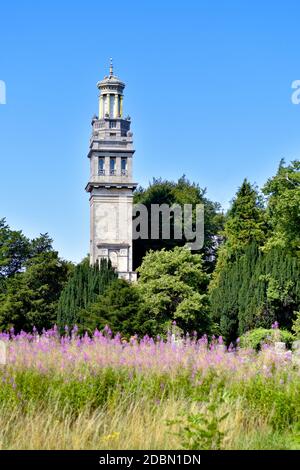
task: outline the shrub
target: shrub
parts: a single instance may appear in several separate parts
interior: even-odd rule
[[[241,336],[240,341],[240,346],[242,347],[255,349],[256,351],[260,350],[262,344],[267,344],[265,343],[271,344],[277,341],[281,341],[286,343],[287,347],[290,348],[293,341],[294,337],[291,333],[286,330],[273,329],[257,328],[258,329],[251,330]]]
[[[294,333],[296,339],[299,340],[300,340],[300,312],[295,312],[296,316],[296,317],[293,323],[292,330]]]

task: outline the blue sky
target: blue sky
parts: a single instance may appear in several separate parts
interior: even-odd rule
[[[128,84],[125,90],[125,113],[131,115],[136,149],[134,168],[135,180],[146,186],[153,176],[176,179],[183,174],[207,189],[208,198],[221,202],[225,209],[245,176],[260,186],[274,173],[282,156],[288,161],[300,157],[300,107],[291,103],[291,83],[300,78],[300,30],[299,26],[300,4],[295,1],[184,1],[92,1],[9,1],[5,0],[0,6],[0,77],[7,85],[7,105],[0,105],[0,217],[5,217],[12,227],[22,229],[30,238],[47,231],[54,239],[54,246],[64,258],[78,261],[87,253],[89,245],[89,212],[88,195],[83,190],[90,174],[87,156],[91,116],[97,112],[97,83],[108,71],[109,58],[113,56],[116,74]]]

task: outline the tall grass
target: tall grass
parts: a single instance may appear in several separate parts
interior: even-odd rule
[[[93,411],[85,409],[75,416],[67,410],[63,411],[56,409],[44,407],[39,407],[34,404],[25,413],[19,408],[15,408],[13,412],[2,405],[0,409],[0,449],[32,449],[36,450],[41,449],[48,450],[55,449],[128,450],[139,449],[143,450],[174,449],[182,449],[182,441],[179,425],[170,428],[168,424],[169,420],[176,420],[179,415],[186,416],[199,410],[196,405],[184,400],[168,399],[155,409],[143,400],[133,401],[125,407],[121,404],[116,408],[110,409],[106,407]],[[221,425],[225,433],[223,448],[228,449],[300,449],[299,437],[296,430],[275,430],[267,418],[262,417],[258,414],[250,414],[240,401],[225,404],[222,411],[229,411],[228,419]]]
[[[60,339],[54,329],[40,336],[36,334],[0,335],[8,345],[8,364],[0,369],[0,449],[177,449],[208,445],[201,438],[211,422],[210,440],[215,443],[214,432],[221,437],[218,447],[226,449],[289,449],[300,448],[300,384],[299,365],[294,362],[290,352],[277,354],[268,346],[258,353],[250,350],[225,350],[220,338],[209,345],[206,339],[187,338],[177,343],[146,338],[139,342],[135,337],[128,344],[119,339],[97,332],[93,338],[79,338],[75,333]],[[189,423],[197,423],[190,434]]]

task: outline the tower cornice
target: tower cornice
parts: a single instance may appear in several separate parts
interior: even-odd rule
[[[85,188],[86,192],[91,192],[94,188],[98,189],[99,188],[105,188],[109,189],[112,188],[121,189],[126,188],[130,189],[134,191],[137,187],[139,183],[122,183],[114,182],[116,183],[108,182],[97,182],[89,181]]]

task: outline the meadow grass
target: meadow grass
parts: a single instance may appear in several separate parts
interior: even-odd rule
[[[75,415],[69,412],[43,406],[38,407],[34,402],[25,413],[20,407],[10,411],[3,404],[0,410],[0,449],[43,449],[47,450],[58,449],[130,450],[135,449],[149,450],[167,449],[183,449],[180,431],[180,425],[170,427],[167,422],[178,419],[178,415],[186,416],[198,411],[197,405],[188,401],[175,399],[165,400],[161,405],[154,408],[142,399],[133,401],[129,405],[110,408],[106,407],[93,411],[86,409]],[[300,449],[299,435],[296,429],[275,430],[268,418],[262,417],[258,414],[249,416],[249,412],[241,402],[237,401],[225,404],[222,411],[229,411],[228,418],[222,424],[222,429],[226,432],[222,448],[227,449]]]
[[[61,338],[53,330],[42,334],[1,335],[8,348],[8,364],[0,369],[0,449],[178,449],[204,448],[239,449],[300,449],[300,385],[299,364],[294,362],[290,352],[276,354],[270,346],[260,351],[225,349],[220,338],[209,344],[207,339],[186,338],[176,344],[169,340],[145,338],[139,342],[136,337],[128,342],[96,332],[93,338],[80,338],[75,334]]]

